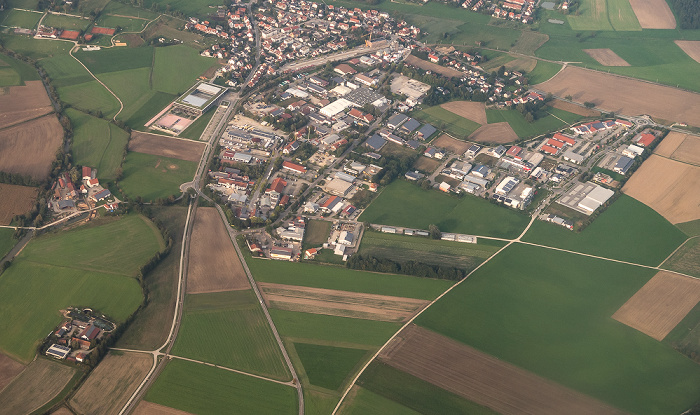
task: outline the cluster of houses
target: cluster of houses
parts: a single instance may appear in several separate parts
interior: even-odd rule
[[[110,322],[101,318],[89,317],[76,310],[71,310],[66,314],[75,316],[65,321],[49,336],[51,344],[45,352],[46,355],[60,360],[67,360],[73,362],[84,363],[88,355],[95,346],[98,341],[106,335],[106,333],[114,329],[114,325]]]
[[[89,204],[96,204],[104,201],[110,197],[111,193],[108,189],[104,189],[97,178],[97,170],[83,165],[79,188],[72,180],[71,173],[67,172],[62,173],[52,186],[53,196],[49,202],[49,207],[58,213],[63,212],[72,212],[79,208],[88,208]]]
[[[457,3],[463,8],[476,12],[482,11],[490,14],[494,17],[512,20],[528,24],[533,23],[534,19],[533,14],[537,2],[532,1],[520,0],[457,0]]]

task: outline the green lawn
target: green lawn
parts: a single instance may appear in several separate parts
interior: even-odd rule
[[[153,61],[154,48],[149,46],[136,48],[112,48],[86,52],[84,51],[75,52],[75,56],[96,75],[104,73],[122,71],[140,68],[151,68]]]
[[[527,215],[492,204],[484,199],[469,195],[460,198],[434,190],[424,190],[417,186],[403,180],[396,180],[384,189],[381,193],[360,216],[360,221],[381,224],[426,229],[432,224],[436,224],[442,232],[450,232],[508,238],[516,238],[529,222]],[[397,204],[397,199],[403,203]]]
[[[149,20],[133,17],[135,18],[107,15],[109,14],[101,14],[96,23],[96,26],[111,28],[121,27],[121,32],[140,32],[145,27]]]
[[[408,408],[368,390],[360,387],[355,387],[354,395],[349,395],[347,403],[342,406],[339,413],[345,415],[382,415],[386,414],[403,415],[419,415],[420,413]]]
[[[214,6],[214,7],[222,5],[220,1],[216,0],[144,0],[144,7],[156,10],[167,10],[179,11],[188,16],[197,16],[206,17],[213,13],[210,6]]]
[[[0,33],[0,40],[5,48],[34,59],[40,59],[58,55],[68,54],[73,44],[69,42],[58,41],[43,39],[35,39],[31,37]]]
[[[282,336],[290,338],[295,342],[318,343],[324,343],[352,347],[367,346],[371,348],[378,347],[384,344],[400,328],[402,324],[394,323],[325,315],[296,312],[274,309],[269,309],[275,324]]]
[[[187,91],[204,72],[211,67],[218,64],[216,59],[208,58],[200,56],[198,50],[185,45],[173,45],[175,46],[162,47],[156,48],[155,64],[153,70],[153,87],[155,90],[171,94],[179,95]],[[214,0],[215,3],[220,4],[221,3]],[[182,62],[188,62],[184,66]]]
[[[663,341],[682,353],[692,358],[697,362],[699,361],[700,351],[700,303],[697,303],[694,307],[672,331],[667,334]]]
[[[331,390],[337,390],[344,384],[346,379],[361,363],[365,358],[369,358],[369,351],[362,349],[356,349],[304,343],[293,343],[305,371],[311,384],[320,387]]]
[[[304,239],[304,244],[310,246],[315,246],[320,245],[327,242],[330,234],[331,230],[332,223],[330,221],[318,220],[311,220],[308,224],[305,232]]]
[[[629,0],[606,0],[607,4],[608,18],[614,30],[619,31],[641,31],[642,29],[630,4]]]
[[[5,18],[0,21],[0,25],[11,27],[17,27],[29,29],[34,29],[37,25],[43,14],[39,12],[31,12],[20,10],[10,9],[5,13]]]
[[[252,290],[189,295],[186,298],[185,311],[180,330],[173,349],[173,354],[248,372],[283,380],[289,380],[289,374],[273,334]]]
[[[176,98],[176,96],[160,92],[153,92],[140,108],[133,107],[132,109],[127,109],[120,114],[120,118],[126,118],[126,124],[133,129],[143,130],[146,123]],[[133,113],[127,118],[129,112]]]
[[[560,226],[540,221],[534,223],[523,239],[525,241],[621,260],[653,266],[657,266],[686,239],[685,235],[660,215],[645,205],[626,195],[622,195],[612,205],[580,233],[575,233]]]
[[[0,259],[2,259],[15,245],[18,241],[13,238],[14,230],[9,228],[0,228]]]
[[[527,122],[522,114],[518,111],[514,109],[508,109],[504,110],[496,109],[487,109],[486,112],[488,123],[506,122],[511,126],[516,134],[521,138],[532,137],[540,135],[566,127],[568,125],[584,117],[578,115],[554,108],[547,108],[547,112],[560,118],[563,120],[558,119],[551,115],[541,114],[541,117],[531,123]]]
[[[293,415],[297,413],[297,393],[294,388],[200,364],[179,360],[172,360],[166,367],[145,396],[145,400],[199,415],[217,415],[231,412],[235,407],[235,413],[248,414]]]
[[[124,179],[119,182],[122,189],[131,197],[140,196],[149,201],[180,194],[179,186],[183,183],[191,181],[194,176],[198,163],[140,153],[129,152],[123,165]]]
[[[201,116],[183,131],[178,137],[187,138],[193,140],[200,140],[201,136],[209,122],[215,113],[215,109],[208,110],[208,112]]]
[[[516,243],[481,268],[466,281],[436,303],[417,319],[418,324],[460,341],[503,360],[632,413],[647,414],[681,413],[695,403],[700,393],[700,367],[668,346],[614,320],[609,317],[652,277],[656,271]]]
[[[98,168],[98,178],[105,180],[113,180],[116,176],[116,170],[120,167],[124,150],[128,142],[129,134],[105,120],[94,117],[70,108],[65,111],[71,121],[74,130],[72,148],[73,159],[76,164]]]
[[[65,55],[59,55],[43,59],[39,62],[51,79],[53,85],[57,88],[80,84],[95,80],[76,60],[66,53]]]
[[[119,110],[119,104],[115,97],[100,84],[97,81],[93,80],[88,82],[57,88],[58,93],[61,100],[72,105],[74,107],[83,110],[101,111],[105,117],[111,117]]]
[[[561,65],[555,63],[544,61],[538,60],[536,65],[534,69],[530,72],[528,74],[529,83],[533,85],[544,82],[548,80],[558,73],[561,68]]]
[[[411,115],[424,123],[430,123],[435,127],[443,130],[449,133],[456,138],[461,138],[465,139],[480,127],[480,124],[460,116],[444,109],[439,106],[435,106],[414,112]]]
[[[102,16],[110,14],[116,15],[137,17],[138,18],[151,20],[156,18],[159,14],[153,11],[144,8],[140,8],[134,7],[129,4],[116,1],[111,1],[104,7],[103,11]]]
[[[0,54],[0,87],[24,85],[26,81],[32,81],[40,79],[36,69],[32,66],[22,61],[11,58],[3,54]]]
[[[68,30],[74,30],[83,31],[91,24],[91,20],[74,17],[52,14],[47,14],[41,23],[45,26],[53,27]]]
[[[153,93],[149,86],[151,71],[150,67],[133,69],[99,74],[99,79],[103,82],[121,99],[125,109],[120,113],[119,118],[126,119],[130,117],[151,98]]]

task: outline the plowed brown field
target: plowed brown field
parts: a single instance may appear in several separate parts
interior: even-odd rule
[[[17,86],[9,87],[9,92],[6,94],[0,94],[0,128],[4,128],[27,120],[39,117],[53,111],[49,98],[41,81],[27,81],[25,86]]]
[[[49,115],[41,118],[20,124],[0,131],[0,171],[31,176],[35,179],[42,179],[48,176],[51,165],[55,157],[56,152],[63,140],[63,130],[55,115]]]
[[[688,135],[678,147],[671,155],[672,159],[700,166],[700,137]]]
[[[442,134],[441,136],[434,140],[431,144],[441,148],[449,150],[457,154],[462,154],[466,152],[471,145],[470,143],[456,139],[446,134]]]
[[[689,135],[673,131],[667,134],[667,135],[655,149],[654,153],[664,157],[668,157],[670,158],[673,153],[683,142],[687,136]]]
[[[607,66],[630,66],[630,64],[623,59],[610,49],[604,48],[600,49],[584,49],[582,50],[591,57],[602,65]]]
[[[14,216],[26,213],[32,208],[38,192],[37,188],[0,183],[0,225],[9,225]]]
[[[471,135],[469,137],[470,140],[487,143],[499,144],[512,142],[518,139],[518,136],[507,122],[496,123],[483,125],[479,128]]]
[[[0,391],[16,377],[25,367],[20,363],[19,363],[5,355],[0,352]]]
[[[142,153],[165,157],[174,158],[182,160],[198,162],[206,146],[204,142],[197,142],[141,132],[133,131],[128,146],[129,151]]]
[[[410,55],[405,59],[405,63],[422,69],[431,71],[442,75],[448,77],[459,77],[463,76],[463,73],[459,71],[452,68],[446,67],[427,61],[423,60],[412,55]]]
[[[600,116],[600,112],[590,109],[588,109],[583,106],[578,105],[557,99],[553,99],[549,104],[551,107],[567,111],[569,112],[587,117],[595,117]]]
[[[481,124],[487,124],[487,120],[484,103],[467,101],[453,101],[440,105],[442,108],[455,114]]]
[[[688,164],[658,156],[654,154],[647,159],[626,183],[622,191],[650,207],[674,224],[700,219],[700,191],[696,191],[700,186],[700,167],[693,166]]]
[[[673,14],[665,0],[629,0],[635,14],[642,28],[647,29],[676,29],[676,21]]]
[[[674,42],[691,58],[696,61],[700,63],[700,41],[675,40]]]
[[[193,415],[188,412],[183,411],[157,404],[145,401],[141,401],[132,415]]]
[[[700,280],[668,272],[660,271],[650,280],[623,305],[613,314],[612,318],[644,333],[657,340],[661,341],[695,306],[700,300]]]
[[[28,414],[38,409],[59,394],[69,382],[76,371],[74,368],[48,359],[39,358],[31,362],[24,371],[0,392],[0,415]]]
[[[366,319],[370,320],[391,321],[406,321],[430,302],[429,301],[407,298],[324,289],[280,284],[264,283],[258,283],[266,301],[273,307],[284,310]]]
[[[187,293],[191,294],[249,289],[250,285],[242,265],[223,222],[216,209],[209,207],[204,207],[197,210],[190,247],[190,251],[187,284]]]
[[[550,381],[458,342],[412,324],[397,336],[383,353],[379,357],[394,367],[472,401],[506,415],[517,414],[559,415],[564,414],[623,414],[623,412],[585,395]]]
[[[693,93],[669,87],[572,66],[568,66],[551,79],[536,86],[536,88],[560,97],[571,95],[576,102],[593,102],[597,107],[625,115],[637,115],[646,114],[666,120],[684,122],[696,126],[700,126],[700,94]]]

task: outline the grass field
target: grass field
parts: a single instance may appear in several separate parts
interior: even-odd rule
[[[664,342],[690,357],[697,362],[700,360],[700,303],[698,303],[672,331],[664,338]]]
[[[336,390],[340,388],[349,375],[360,363],[365,357],[369,357],[367,350],[359,349],[336,347],[324,345],[301,343],[294,343],[295,349],[311,384],[331,390]]]
[[[154,116],[158,113],[176,98],[176,96],[160,92],[154,92],[142,105],[140,108],[135,107],[127,110],[120,114],[120,118],[125,118],[128,126],[133,129],[144,130],[144,125]],[[131,115],[127,117],[127,116],[131,111]]]
[[[522,240],[526,241],[616,259],[654,266],[658,265],[686,239],[685,235],[652,209],[626,195],[622,195],[611,206],[580,233],[575,233],[559,226],[539,221],[535,222]]]
[[[67,54],[73,44],[72,43],[30,38],[30,37],[5,34],[0,33],[0,40],[5,48],[16,52],[33,59],[40,59],[58,55],[62,55]]]
[[[106,121],[70,108],[65,111],[70,118],[73,128],[73,138],[72,149],[73,159],[78,165],[98,167],[98,178],[105,180],[113,180],[116,176],[116,171],[120,167],[124,150],[128,142],[129,134]]]
[[[526,215],[494,205],[483,199],[468,195],[461,198],[451,196],[435,190],[425,190],[403,180],[397,180],[385,188],[360,217],[361,221],[373,223],[427,229],[430,224],[435,224],[444,232],[450,232],[508,238],[517,237],[529,221]],[[401,205],[396,205],[395,200],[402,200]]]
[[[17,60],[3,54],[0,54],[0,87],[24,85],[25,81],[40,80],[39,75],[34,67],[22,61]]]
[[[304,244],[310,246],[315,246],[320,245],[327,242],[330,234],[332,223],[328,221],[318,220],[311,220],[308,225],[305,232],[304,236]]]
[[[385,414],[406,415],[419,415],[420,413],[408,408],[368,390],[360,387],[355,386],[346,399],[347,403],[342,406],[339,413],[345,415],[381,415]]]
[[[150,20],[135,17],[133,18],[128,17],[114,16],[106,14],[101,14],[96,23],[96,26],[112,28],[120,27],[123,32],[140,32]]]
[[[91,24],[91,20],[74,17],[52,14],[47,14],[42,23],[45,26],[59,28],[67,30],[74,30],[83,31]]]
[[[583,118],[582,116],[550,107],[546,110],[550,115],[542,114],[545,115],[529,124],[522,114],[514,109],[501,110],[497,109],[487,109],[486,112],[489,124],[500,122],[507,122],[513,129],[520,138],[532,137],[543,134],[562,128]]]
[[[153,61],[154,47],[127,48],[113,48],[87,52],[81,51],[75,53],[75,56],[92,72],[97,75],[104,73],[121,71],[140,68],[151,68]]]
[[[607,6],[608,18],[612,26],[615,31],[641,31],[642,29],[630,4],[629,0],[606,0]]]
[[[0,228],[0,259],[6,255],[14,246],[18,240],[13,239],[14,230],[9,228]]]
[[[669,258],[663,263],[662,268],[682,273],[700,278],[700,238],[696,237],[689,240]]]
[[[173,359],[167,366],[145,396],[145,400],[192,413],[204,415],[216,415],[224,413],[230,413],[232,408],[236,408],[236,412],[244,414],[248,413],[278,415],[288,414],[292,415],[297,413],[297,394],[294,388],[215,368],[200,364]]]
[[[123,165],[124,179],[119,182],[121,188],[131,197],[142,196],[147,202],[179,194],[179,186],[183,183],[191,181],[195,173],[197,163],[139,153],[129,152]]]
[[[153,89],[163,92],[171,94],[179,95],[187,91],[194,83],[198,77],[211,67],[218,64],[216,59],[208,58],[200,56],[198,50],[184,45],[173,45],[175,46],[162,47],[156,48],[155,64],[153,68]],[[187,65],[181,65],[182,62],[187,62]]]
[[[146,0],[143,7],[150,8],[154,7],[159,10],[165,10],[166,8],[170,10],[177,10],[188,16],[193,15],[205,17],[214,12],[210,6],[221,6],[220,2],[216,0]]]
[[[214,108],[203,115],[201,116],[179,135],[179,137],[186,138],[194,140],[200,140],[201,136],[215,112]]]
[[[138,8],[134,7],[129,4],[123,3],[116,1],[111,1],[104,7],[102,15],[110,14],[115,15],[130,16],[139,18],[144,19],[152,20],[159,16],[157,12],[152,11],[145,8]]]
[[[548,80],[558,73],[561,68],[561,65],[555,63],[544,61],[538,60],[534,70],[533,70],[527,74],[530,84],[535,84],[547,81]]]
[[[390,234],[368,231],[364,233],[359,253],[372,256],[385,258],[402,263],[409,261],[416,261],[434,265],[444,265],[470,271],[504,245],[501,241],[489,241],[485,244],[471,244],[430,239],[422,237]]]
[[[20,10],[10,9],[4,14],[5,18],[0,20],[0,25],[11,27],[17,27],[29,29],[34,29],[42,16],[42,13],[36,12],[31,12]]]
[[[691,237],[700,235],[700,220],[691,221],[682,223],[677,223],[676,226],[680,229],[687,235]]]
[[[438,106],[434,106],[412,113],[412,116],[425,123],[429,123],[436,127],[445,131],[457,138],[466,138],[480,127],[480,124],[460,116],[444,109]]]
[[[231,368],[288,381],[289,375],[278,346],[274,339],[272,332],[252,290],[203,294],[195,294],[186,296],[185,312],[181,328],[173,349],[173,354],[217,364]],[[203,333],[217,333],[213,336],[202,336]]]
[[[111,117],[119,110],[119,102],[101,85],[96,80],[86,82],[57,88],[58,93],[61,100],[72,105],[74,107],[83,110],[101,111],[105,117]]]
[[[611,315],[655,274],[655,270],[641,268],[518,244],[510,247],[435,304],[417,319],[417,323],[544,377],[632,413],[659,414],[680,413],[694,404],[700,392],[700,367],[668,346],[611,319]]]

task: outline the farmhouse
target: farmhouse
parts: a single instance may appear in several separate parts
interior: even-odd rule
[[[51,356],[57,359],[65,359],[68,354],[69,354],[71,350],[70,347],[58,345],[59,344],[53,344],[53,345],[49,347],[46,353],[47,356]]]
[[[111,196],[111,192],[107,189],[105,189],[91,196],[91,199],[95,201],[95,202],[99,202]]]

